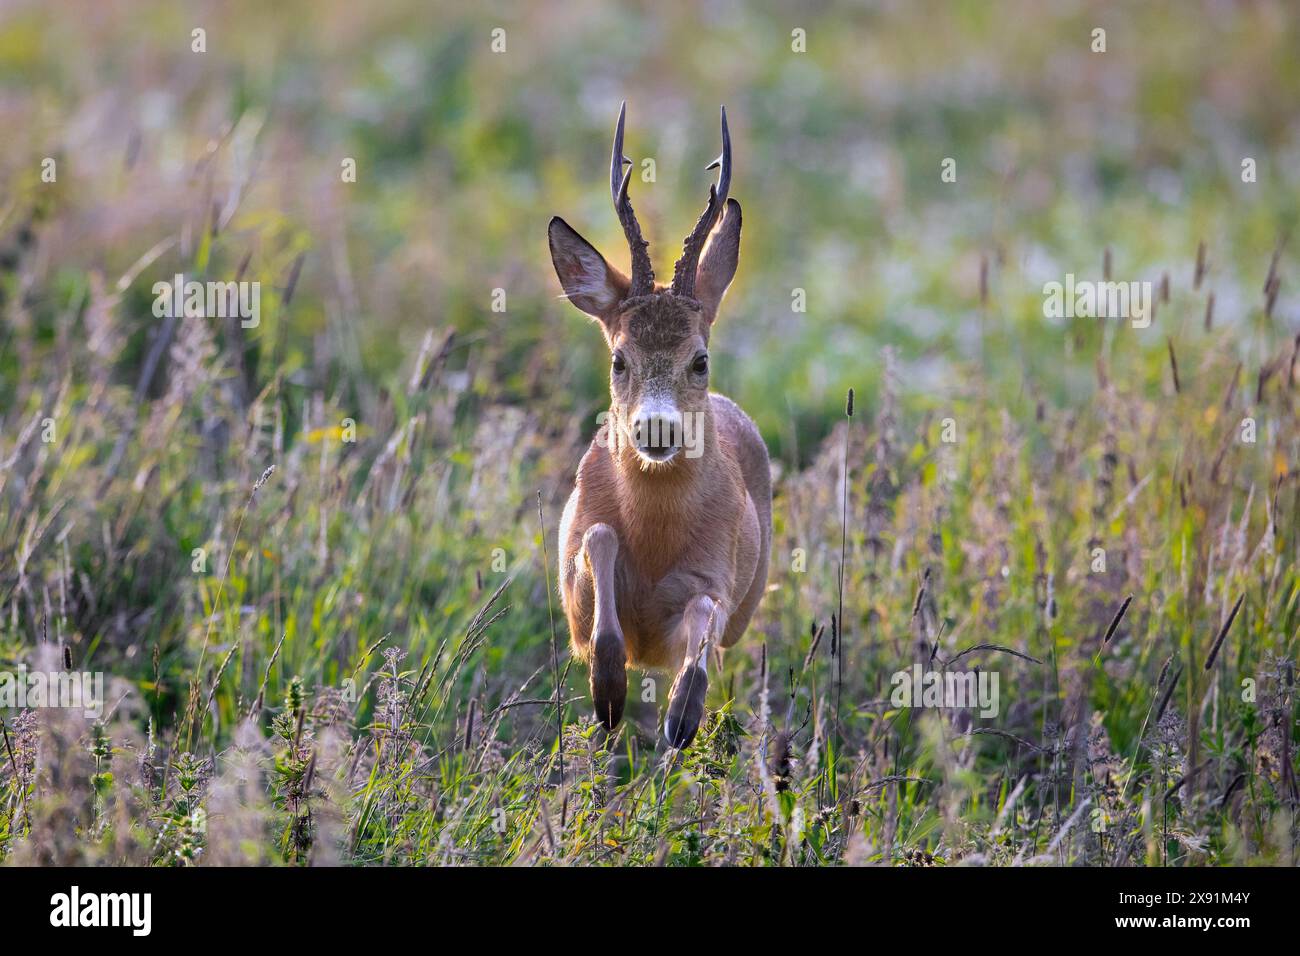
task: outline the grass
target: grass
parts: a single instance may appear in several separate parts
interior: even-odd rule
[[[1300,617],[1296,305],[1289,231],[1297,210],[1294,24],[1262,3],[1212,27],[1131,8],[1110,21],[1112,88],[1087,60],[1087,24],[1071,13],[991,17],[973,2],[936,21],[918,12],[828,10],[810,21],[807,58],[787,52],[790,24],[766,6],[731,27],[668,14],[642,49],[600,14],[521,13],[506,25],[514,53],[494,58],[477,12],[426,26],[401,4],[359,26],[332,4],[302,20],[287,5],[251,32],[239,6],[208,24],[212,52],[195,60],[174,17],[87,23],[20,6],[0,29],[0,119],[22,132],[0,173],[0,668],[103,671],[108,709],[101,721],[53,708],[0,710],[0,861],[13,864],[1203,865],[1295,863],[1297,790],[1294,673]],[[628,90],[631,149],[659,157],[660,184],[638,184],[638,207],[662,270],[703,199],[718,99],[726,97],[739,152],[733,191],[747,206],[741,270],[714,337],[716,384],[756,415],[776,459],[775,524],[769,591],[747,635],[711,682],[708,723],[688,752],[668,751],[657,732],[672,675],[631,675],[626,722],[610,739],[597,726],[554,599],[558,515],[604,399],[600,335],[555,296],[542,230],[559,211],[621,261],[600,170],[614,116],[583,85],[613,70]],[[1168,281],[1152,325],[1043,317],[1043,281],[1100,276],[1105,261],[1116,277]],[[261,325],[151,316],[151,283],[176,274],[262,282]],[[997,674],[1000,712],[897,707],[890,677],[913,666]],[[1261,182],[1240,182],[1239,152],[1259,158]],[[920,48],[944,55],[942,78],[915,65]],[[39,182],[39,159],[58,153],[59,181]],[[339,157],[358,158],[358,183],[339,183]],[[940,182],[939,161],[957,156],[958,183]]]

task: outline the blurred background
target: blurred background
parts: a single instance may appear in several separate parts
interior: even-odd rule
[[[265,365],[291,367],[291,384],[332,389],[378,385],[409,363],[429,327],[457,329],[450,365],[466,369],[476,353],[508,359],[467,386],[514,400],[544,396],[585,413],[604,399],[605,359],[600,335],[558,297],[544,236],[547,219],[559,213],[624,269],[628,258],[606,189],[609,147],[620,100],[627,98],[629,155],[656,160],[656,182],[634,181],[635,202],[660,276],[666,274],[708,191],[706,164],[718,153],[718,104],[727,104],[737,153],[733,193],[747,210],[741,265],[716,335],[716,387],[743,400],[777,453],[792,463],[824,434],[850,384],[871,395],[886,345],[896,348],[902,385],[940,404],[974,372],[998,400],[1013,401],[1027,376],[1077,398],[1092,376],[1088,365],[1058,375],[1069,338],[1041,315],[1042,284],[1068,273],[1099,279],[1105,247],[1112,247],[1115,278],[1188,277],[1199,241],[1207,244],[1220,322],[1241,322],[1300,198],[1298,20],[1285,2],[1112,3],[812,3],[796,11],[774,3],[673,4],[101,2],[47,4],[7,1],[0,30],[3,225],[58,212],[46,246],[51,282],[6,324],[48,333],[52,317],[83,299],[96,274],[110,286],[167,236],[176,238],[124,292],[122,314],[134,334],[120,371],[147,352],[152,281],[181,269],[227,279],[241,268],[284,290],[302,257],[291,308],[269,308],[256,346]],[[11,342],[0,361],[0,400],[14,402],[15,361],[40,356]],[[43,156],[58,159],[58,188],[42,188],[37,175]],[[1126,336],[1124,349],[1163,348],[1160,332]],[[1241,182],[1241,160],[1256,159],[1259,183]],[[206,53],[191,52],[193,29],[206,30]],[[356,183],[340,180],[343,159],[356,160]],[[944,158],[956,160],[956,182],[940,181]],[[1091,52],[1096,27],[1106,30],[1106,53]],[[491,311],[495,288],[506,290],[506,313]],[[791,310],[796,288],[806,291],[806,313]]]

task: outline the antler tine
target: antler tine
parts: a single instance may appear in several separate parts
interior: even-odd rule
[[[731,178],[731,144],[725,108],[723,105],[721,112],[722,153],[706,169],[720,168],[717,185],[710,185],[709,199],[704,212],[685,241],[682,256],[676,261],[671,289],[674,294],[693,297],[695,277],[701,252],[727,201]]]
[[[626,107],[626,101],[622,102],[616,129],[611,158],[611,196],[616,205],[618,204],[621,184],[623,177],[623,165],[630,165],[631,161],[623,154],[623,149]]]
[[[642,237],[641,230],[628,196],[628,191],[631,174],[631,161],[623,153],[626,101],[622,101],[612,149],[610,181],[612,200],[630,249],[632,272],[630,280],[629,297],[648,294],[654,290],[654,273],[647,249],[648,244]],[[629,167],[625,172],[623,168],[625,164]]]
[[[721,107],[721,130],[723,150],[719,157],[705,168],[709,170],[721,168],[717,190],[720,205],[724,204],[728,197],[731,177],[731,144],[726,115],[725,106]]]

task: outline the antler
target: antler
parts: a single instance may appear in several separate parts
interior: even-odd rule
[[[621,224],[631,252],[631,272],[629,298],[654,292],[654,273],[647,249],[648,244],[642,237],[641,230],[628,196],[628,190],[631,173],[631,161],[623,153],[623,146],[626,105],[625,100],[621,107],[613,145],[611,161],[611,192],[615,209]],[[622,171],[624,164],[628,164],[627,172]]]
[[[671,291],[677,295],[693,297],[696,273],[701,252],[727,201],[731,177],[731,144],[724,105],[721,110],[722,153],[707,169],[720,168],[718,183],[710,186],[709,200],[704,212],[685,241],[682,255],[675,264]]]

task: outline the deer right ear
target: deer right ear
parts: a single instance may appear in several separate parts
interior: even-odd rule
[[[549,243],[553,265],[568,300],[583,311],[603,322],[607,322],[620,302],[626,298],[629,287],[629,279],[607,263],[598,251],[558,216],[551,219],[548,229]]]

